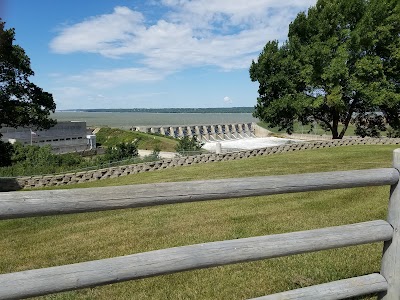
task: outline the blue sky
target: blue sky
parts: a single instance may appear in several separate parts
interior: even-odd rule
[[[315,0],[153,0],[146,1],[126,0],[0,0],[1,16],[6,23],[6,28],[14,27],[16,31],[16,43],[23,47],[30,58],[35,75],[31,80],[47,91],[53,94],[58,110],[80,108],[146,108],[254,106],[256,102],[258,85],[250,80],[248,70],[252,60],[257,58],[267,41],[276,39],[282,41],[286,40],[289,23],[302,11],[315,4]]]

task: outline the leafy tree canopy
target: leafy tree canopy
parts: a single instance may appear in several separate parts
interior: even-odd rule
[[[19,46],[13,44],[15,39],[15,33],[14,29],[5,29],[5,23],[0,19],[0,127],[5,126],[15,127],[22,126],[32,126],[38,128],[48,128],[54,125],[56,121],[49,118],[50,112],[54,112],[56,107],[51,94],[44,91],[33,83],[29,81],[29,77],[35,75],[30,65],[30,60],[23,49]]]
[[[203,145],[202,143],[198,141],[196,136],[192,137],[186,136],[179,140],[179,142],[176,146],[175,150],[180,153],[187,151],[191,152],[192,151],[200,151]]]
[[[139,142],[137,141],[129,143],[119,143],[113,147],[111,147],[107,148],[105,157],[107,160],[114,161],[118,161],[138,156],[137,143]]]
[[[304,124],[312,124],[316,122],[332,133],[332,138],[342,138],[350,122],[355,123],[357,135],[366,136],[377,136],[381,130],[385,130],[385,121],[394,129],[400,129],[399,115],[400,109],[400,2],[396,0],[319,0],[315,6],[299,14],[289,27],[288,40],[280,45],[277,40],[268,42],[256,62],[252,62],[250,73],[251,80],[259,82],[259,96],[255,110],[254,116],[291,133],[293,129],[293,123],[296,119]]]

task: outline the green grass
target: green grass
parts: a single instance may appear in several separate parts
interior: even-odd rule
[[[325,227],[385,218],[390,187],[369,187],[361,188],[244,198],[238,199],[173,205],[92,213],[0,221],[0,242],[2,254],[0,273],[79,262],[190,244]],[[285,290],[379,271],[382,243],[331,250],[295,256],[186,272],[64,293],[43,298],[48,299],[245,299]],[[390,166],[394,146],[354,146],[296,152],[170,169],[134,175],[75,186],[80,187],[221,178],[357,169],[363,169]]]
[[[311,131],[311,125],[303,125],[299,122],[295,122],[294,125],[294,132],[292,133],[299,134],[306,134],[327,135],[331,135],[331,132],[325,132],[323,128],[318,125]],[[269,130],[274,133],[277,134],[286,134],[286,130],[279,130],[279,127],[274,127],[270,128],[268,123],[264,122],[258,122],[257,124],[262,127]],[[346,131],[345,136],[355,136],[355,126],[351,124],[350,123]],[[342,130],[343,126],[339,125],[339,132]]]
[[[228,178],[292,174],[325,171],[347,170],[356,169],[367,169],[389,165],[391,160],[391,151],[400,146],[373,146],[361,145],[363,146],[340,147],[318,150],[297,151],[283,154],[278,154],[262,157],[257,157],[246,159],[205,164],[199,164],[175,168],[166,169],[154,172],[142,173],[110,179],[96,181],[74,185],[67,185],[62,188],[94,187],[135,184],[148,183],[165,182]]]
[[[140,132],[136,132],[115,128],[104,127],[96,134],[97,142],[107,147],[114,146],[119,143],[125,142],[131,142],[137,139],[139,140],[138,149],[153,150],[158,146],[161,151],[175,152],[175,146],[179,143],[175,139],[162,136],[148,134]]]

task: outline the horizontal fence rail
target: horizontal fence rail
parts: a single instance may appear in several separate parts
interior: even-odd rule
[[[150,184],[115,187],[49,191],[13,192],[0,194],[0,219],[97,211],[199,201],[312,191],[370,186],[391,185],[388,215],[387,221],[378,220],[354,224],[295,232],[183,246],[105,259],[6,274],[0,274],[0,299],[17,299],[149,277],[191,270],[330,249],[384,241],[381,274],[371,274],[255,298],[264,300],[297,299],[310,300],[323,299],[332,300],[377,293],[380,300],[400,300],[400,190],[399,185],[400,149],[395,149],[393,159],[393,168],[260,177],[185,182]]]
[[[167,183],[146,184],[126,186],[63,190],[22,192],[18,193],[12,192],[2,193],[0,201],[0,219],[6,219],[44,215],[75,213],[150,206],[168,204],[244,197],[248,196],[271,195],[275,194],[325,190],[368,186],[393,185],[399,181],[399,172],[393,168],[377,169],[329,172],[291,175],[256,177],[201,181]]]
[[[106,284],[190,270],[277,257],[322,250],[356,245],[390,240],[393,235],[393,229],[387,221],[378,220],[368,222],[304,231],[207,243],[172,248],[147,252],[125,256],[54,267],[25,271],[0,275],[0,299],[16,299]],[[382,282],[374,287],[373,291],[379,291],[383,290],[384,283]],[[269,299],[282,299],[280,298],[265,298]]]
[[[370,274],[368,275],[351,278],[303,288],[280,293],[256,298],[251,299],[254,300],[280,300],[284,299],[288,300],[292,299],[303,300],[334,300],[366,295],[379,292],[384,292],[387,290],[388,286],[387,282],[383,276],[379,274]]]

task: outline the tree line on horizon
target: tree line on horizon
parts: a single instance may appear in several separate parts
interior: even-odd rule
[[[66,111],[87,112],[113,112],[117,113],[124,112],[132,112],[155,113],[254,113],[254,107],[221,107],[219,108],[142,108],[120,109],[75,109],[59,110],[62,111]]]

